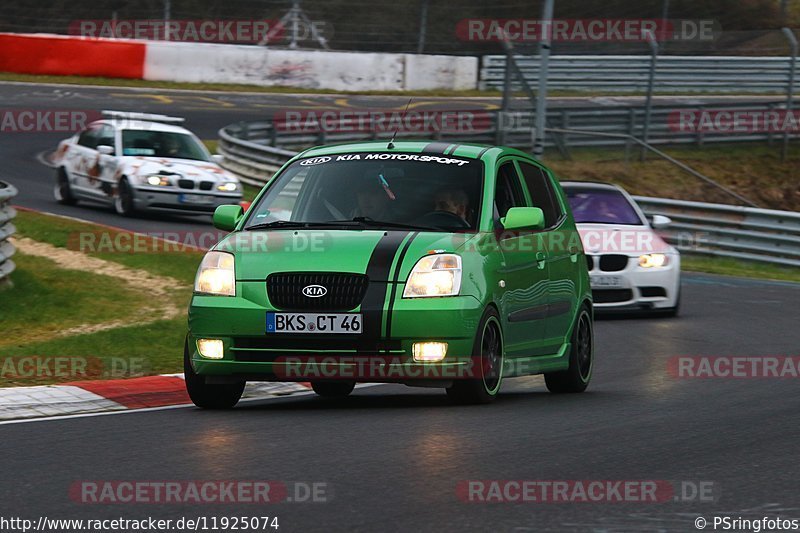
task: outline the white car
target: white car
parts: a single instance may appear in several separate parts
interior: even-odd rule
[[[220,167],[202,143],[190,131],[178,126],[184,119],[160,115],[103,111],[104,119],[93,122],[83,131],[61,142],[53,157],[57,170],[54,196],[61,204],[76,204],[80,199],[112,205],[119,215],[130,216],[140,210],[165,210],[195,215],[212,214],[218,205],[239,203],[242,197],[242,188],[237,178]]]
[[[669,316],[676,316],[680,305],[680,252],[664,241],[654,230],[666,227],[672,222],[668,217],[656,214],[650,222],[634,200],[624,189],[611,184],[583,182],[561,182],[568,199],[583,243],[587,259],[595,310],[650,311]]]

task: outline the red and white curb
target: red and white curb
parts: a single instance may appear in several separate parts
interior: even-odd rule
[[[99,381],[82,381],[58,385],[0,388],[0,420],[11,420],[152,408],[192,404],[185,387],[182,373],[128,379]],[[258,382],[247,384],[242,399],[257,399],[288,395],[310,390],[307,383]]]

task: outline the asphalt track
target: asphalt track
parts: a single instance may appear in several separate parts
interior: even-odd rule
[[[451,406],[442,391],[386,385],[363,388],[344,401],[327,401],[308,395],[247,403],[229,412],[205,412],[192,407],[0,425],[3,461],[0,516],[30,518],[172,518],[206,516],[278,516],[283,531],[694,531],[696,517],[800,518],[797,445],[800,439],[798,379],[691,379],[675,377],[667,368],[675,356],[797,356],[800,339],[797,326],[800,285],[687,274],[682,285],[683,310],[676,319],[626,318],[596,321],[596,368],[591,388],[582,395],[556,396],[547,393],[540,377],[509,379],[493,406]],[[218,100],[235,104],[184,102],[197,96],[169,93],[170,103],[143,95],[155,92],[1,84],[0,95],[5,107],[92,108],[115,107],[186,115],[189,127],[209,139],[221,125],[305,100],[316,106],[320,98],[275,95],[213,95]],[[72,483],[85,480],[165,481],[174,480],[275,480],[327,484],[328,502],[251,505],[78,504],[68,496]],[[464,503],[455,493],[460,480],[658,480],[714,483],[715,501],[668,501],[660,503]],[[37,153],[52,147],[63,134],[19,134],[0,143],[3,177],[20,187],[19,204],[138,230],[196,228],[208,223],[184,218],[124,220],[103,209],[62,209],[50,199],[50,172],[34,160]],[[390,106],[404,99],[381,97]]]
[[[697,516],[800,518],[800,494],[797,477],[798,410],[797,379],[678,379],[667,370],[670,358],[677,355],[735,356],[796,355],[799,344],[794,307],[800,296],[800,285],[692,275],[684,277],[684,311],[678,319],[606,319],[596,322],[596,370],[590,389],[582,395],[554,396],[546,392],[540,377],[509,379],[494,405],[474,407],[451,406],[441,390],[384,385],[361,389],[344,401],[326,401],[310,395],[250,403],[229,412],[210,412],[189,408],[5,425],[0,430],[3,445],[2,514],[6,516],[65,518],[179,518],[183,516],[279,516],[282,531],[693,531]],[[222,480],[326,482],[328,502],[255,505],[79,504],[68,497],[69,486],[81,480]],[[713,482],[716,501],[645,503],[465,503],[455,495],[459,480],[656,480]]]

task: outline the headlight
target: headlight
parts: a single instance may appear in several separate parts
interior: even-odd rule
[[[238,182],[225,182],[217,185],[217,191],[228,192],[234,192],[238,190],[239,186]]]
[[[228,252],[210,251],[204,257],[198,270],[195,281],[194,290],[197,293],[230,296],[235,296],[235,287],[234,256]]]
[[[454,296],[458,295],[461,283],[462,265],[460,256],[453,254],[440,254],[426,256],[420,259],[413,268],[407,280],[403,295],[404,298]]]
[[[668,258],[665,254],[657,253],[652,254],[644,254],[639,257],[639,265],[644,268],[661,267],[668,265]]]
[[[163,176],[157,175],[151,175],[144,178],[148,185],[155,186],[170,186],[171,184],[169,179]]]

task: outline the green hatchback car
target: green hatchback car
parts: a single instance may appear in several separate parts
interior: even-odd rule
[[[510,148],[440,142],[383,142],[345,144],[308,149],[295,157],[272,178],[245,213],[239,205],[220,206],[212,217],[216,228],[231,232],[206,254],[198,270],[190,307],[184,358],[186,385],[193,403],[204,408],[230,408],[238,402],[247,381],[307,381],[320,396],[347,396],[358,382],[381,382],[443,388],[459,403],[487,403],[495,398],[505,378],[544,373],[547,388],[553,393],[582,392],[591,380],[593,365],[593,314],[586,258],[565,195],[550,171],[526,153]]]

